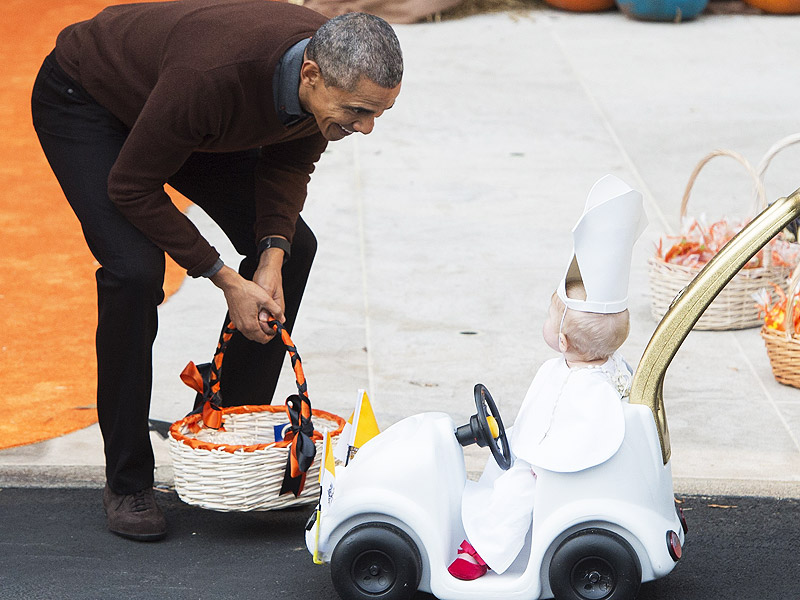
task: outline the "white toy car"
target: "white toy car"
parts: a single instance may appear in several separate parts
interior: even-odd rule
[[[475,387],[477,414],[460,428],[444,413],[421,413],[396,423],[362,446],[347,467],[337,467],[333,500],[318,524],[312,515],[305,534],[308,549],[330,564],[333,584],[343,600],[409,600],[420,589],[442,600],[490,600],[551,598],[585,600],[633,600],[641,583],[668,575],[680,557],[687,529],[673,498],[669,437],[662,396],[665,371],[691,328],[724,285],[763,246],[800,213],[800,191],[774,203],[729,243],[676,299],[656,329],[634,375],[629,403],[624,405],[626,432],[621,448],[607,462],[572,474],[538,470],[532,527],[524,547],[510,569],[499,575],[491,571],[475,581],[460,581],[446,571],[465,535],[461,521],[461,500],[466,480],[462,443],[488,444],[500,466],[507,465],[510,455],[503,425],[492,398],[481,384]],[[498,424],[493,432],[486,407]]]

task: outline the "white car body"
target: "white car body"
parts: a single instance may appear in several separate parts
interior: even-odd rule
[[[318,557],[328,562],[338,542],[352,527],[364,523],[386,522],[401,528],[416,544],[422,560],[422,575],[419,588],[442,600],[552,598],[547,576],[549,560],[559,543],[575,531],[592,527],[611,531],[625,538],[636,552],[644,582],[666,575],[676,565],[668,550],[667,531],[677,532],[683,544],[684,534],[674,501],[670,463],[662,464],[660,442],[651,411],[646,406],[625,404],[626,434],[620,450],[605,463],[574,473],[538,472],[532,532],[514,564],[502,576],[491,572],[476,581],[461,581],[448,574],[447,567],[455,558],[455,550],[466,536],[461,523],[461,499],[467,476],[462,449],[454,434],[455,424],[445,413],[424,413],[401,420],[365,444],[347,467],[337,467],[333,502],[319,522]],[[316,526],[307,531],[307,548],[313,553],[317,539]]]

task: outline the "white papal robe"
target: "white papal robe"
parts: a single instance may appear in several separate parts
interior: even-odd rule
[[[509,429],[509,440],[513,463],[509,470],[502,472],[491,458],[478,482],[467,481],[462,504],[462,519],[468,540],[494,572],[502,573],[511,565],[523,546],[526,535],[531,526],[536,484],[536,471],[576,472],[603,463],[614,455],[624,439],[625,425],[622,403],[630,386],[631,370],[619,354],[615,354],[604,364],[597,367],[570,368],[563,357],[548,360],[539,369],[523,401],[513,427]]]

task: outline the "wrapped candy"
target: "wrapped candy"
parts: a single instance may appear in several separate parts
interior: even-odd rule
[[[763,317],[765,325],[768,329],[779,331],[785,331],[786,319],[787,312],[792,314],[793,331],[797,332],[800,324],[800,295],[794,294],[791,298],[791,308],[787,308],[789,304],[790,299],[781,287],[773,283],[774,293],[770,294],[767,289],[762,289],[757,293],[753,295],[759,315]]]
[[[746,222],[731,222],[724,218],[709,225],[705,225],[704,218],[685,220],[682,235],[662,237],[656,246],[656,257],[668,263],[692,267],[702,267],[732,238],[743,228]],[[745,265],[744,269],[762,267],[764,262],[764,252],[771,252],[772,265],[792,267],[800,260],[800,244],[791,243],[783,239],[777,238],[760,251]]]

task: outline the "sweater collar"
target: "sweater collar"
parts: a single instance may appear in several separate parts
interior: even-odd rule
[[[278,64],[273,77],[273,91],[275,108],[279,119],[284,126],[293,125],[311,115],[304,111],[301,106],[298,93],[301,67],[303,63],[304,51],[311,38],[306,38],[296,43],[285,52]]]

